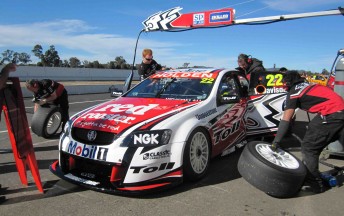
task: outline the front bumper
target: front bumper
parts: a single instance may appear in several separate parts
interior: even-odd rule
[[[157,192],[163,190],[173,187],[182,183],[183,181],[181,168],[158,178],[142,182],[127,184],[123,184],[127,168],[121,165],[105,164],[91,164],[90,161],[83,160],[82,165],[75,168],[68,167],[76,161],[72,161],[67,163],[69,165],[60,165],[58,160],[51,164],[49,168],[52,173],[64,180],[90,189],[102,192],[121,195],[139,195]]]

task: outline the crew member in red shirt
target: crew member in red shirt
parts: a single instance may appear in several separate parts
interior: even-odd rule
[[[326,191],[326,185],[321,178],[319,167],[319,156],[323,149],[329,144],[337,140],[344,144],[344,102],[343,98],[331,89],[327,87],[319,85],[311,85],[302,78],[297,71],[287,71],[284,77],[284,81],[287,85],[288,91],[283,117],[279,125],[278,131],[272,145],[272,149],[277,149],[279,143],[288,131],[289,124],[295,112],[296,107],[311,113],[316,113],[316,115],[311,121],[301,144],[302,159],[308,171],[305,182],[305,184],[310,186],[314,193],[320,193]]]

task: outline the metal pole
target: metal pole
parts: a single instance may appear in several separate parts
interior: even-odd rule
[[[294,14],[284,15],[272,16],[256,18],[239,19],[234,21],[234,24],[242,24],[258,22],[271,21],[280,21],[293,19],[304,18],[314,17],[323,16],[340,15],[342,14],[343,16],[343,8],[338,8],[340,9],[326,11],[314,12],[304,13]]]

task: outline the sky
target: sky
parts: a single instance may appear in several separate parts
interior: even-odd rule
[[[91,1],[87,0],[29,0],[1,0],[0,9],[0,54],[8,49],[19,53],[24,52],[30,54],[33,62],[39,61],[31,51],[36,44],[41,44],[44,52],[49,49],[50,45],[54,45],[61,59],[66,60],[72,57],[76,57],[82,61],[98,61],[103,64],[112,61],[118,56],[123,56],[127,63],[133,64],[135,49],[135,44],[140,31],[145,27],[141,23],[154,13],[176,7],[182,7],[181,14],[231,7],[235,9],[235,20],[241,19],[331,10],[344,6],[344,0],[215,0],[147,0],[143,1],[131,0],[122,1],[108,0]],[[191,66],[206,66],[220,68],[237,68],[237,56],[241,53],[245,53],[261,60],[266,68],[279,67],[317,72],[321,72],[323,69],[330,70],[338,50],[344,47],[344,16],[336,15],[293,20],[264,25],[237,25],[223,28],[209,29],[198,29],[176,33],[159,31],[142,33],[139,38],[135,64],[140,63],[142,48],[152,48],[154,59],[160,64],[175,68],[187,63]]]

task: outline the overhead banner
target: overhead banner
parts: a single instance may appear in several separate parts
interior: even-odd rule
[[[224,26],[233,24],[235,10],[232,8],[228,8],[198,12],[183,14],[180,13],[181,7],[177,7],[161,12],[161,11],[157,13],[152,15],[142,22],[145,28],[145,32],[152,31],[165,31],[183,29],[191,29],[209,27],[213,27]]]

